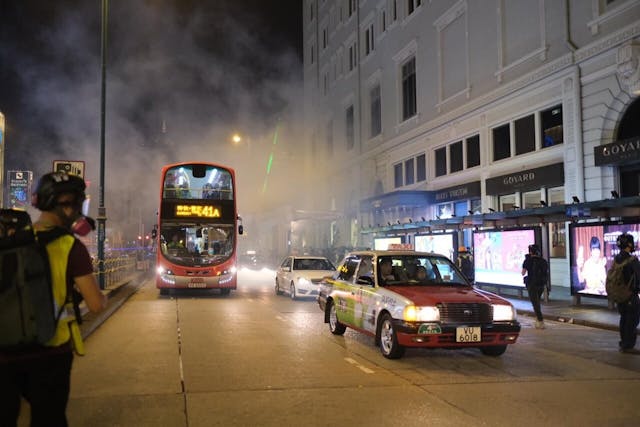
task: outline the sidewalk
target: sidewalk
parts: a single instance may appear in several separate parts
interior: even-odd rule
[[[574,299],[568,287],[552,286],[548,302],[542,301],[543,317],[547,320],[570,323],[615,331],[619,331],[619,314],[616,308],[609,308],[608,299],[581,296],[579,304],[574,304]],[[520,315],[535,316],[525,288],[521,294],[517,288],[499,288],[488,286],[481,286],[482,289],[496,293],[510,301]]]

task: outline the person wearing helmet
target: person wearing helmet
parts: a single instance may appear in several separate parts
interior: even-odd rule
[[[53,172],[42,176],[32,197],[32,205],[42,212],[34,225],[38,239],[45,242],[51,271],[53,297],[57,307],[68,306],[70,301],[67,297],[68,290],[79,293],[92,313],[105,309],[107,299],[101,292],[94,277],[91,258],[86,247],[73,233],[86,234],[91,230],[91,221],[86,219],[81,212],[85,194],[85,183],[81,178],[61,172]],[[53,338],[44,345],[12,353],[0,353],[0,382],[2,386],[2,398],[0,402],[0,425],[15,425],[19,414],[21,395],[31,404],[31,426],[55,425],[60,426],[67,425],[66,409],[70,388],[70,379],[73,351],[83,355],[83,345],[75,315],[62,315]]]
[[[619,351],[623,353],[636,354],[640,354],[640,350],[635,348],[637,337],[637,328],[640,321],[640,300],[638,294],[640,291],[640,262],[632,253],[636,250],[633,236],[623,232],[617,239],[616,244],[620,251],[614,259],[614,263],[621,264],[627,261],[622,270],[626,283],[634,276],[635,291],[630,299],[624,303],[618,303],[617,307],[620,314],[619,330],[620,336],[619,347]],[[634,258],[629,262],[627,259]]]

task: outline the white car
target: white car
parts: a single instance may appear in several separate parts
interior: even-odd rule
[[[335,267],[327,258],[316,256],[287,256],[277,269],[275,281],[275,289],[276,295],[280,295],[284,292],[288,293],[293,300],[299,297],[314,297],[318,295],[319,284],[324,277],[331,276],[335,273]]]

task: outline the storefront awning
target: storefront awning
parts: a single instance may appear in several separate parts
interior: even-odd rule
[[[640,216],[640,196],[601,200],[590,202],[584,202],[526,209],[520,209],[502,212],[494,212],[442,219],[395,224],[385,227],[372,227],[363,229],[362,233],[366,234],[373,233],[384,233],[401,231],[436,230],[453,230],[478,227],[483,228],[524,226],[545,223],[577,221],[584,221],[601,218],[627,218]]]

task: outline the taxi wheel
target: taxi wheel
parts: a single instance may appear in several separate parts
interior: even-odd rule
[[[391,359],[397,359],[403,356],[405,351],[404,347],[398,344],[396,332],[393,327],[391,315],[387,314],[384,314],[381,319],[380,323],[379,340],[380,350],[384,357]]]
[[[291,282],[290,287],[290,296],[292,300],[296,300],[296,291],[295,286],[293,282]]]
[[[279,286],[278,280],[276,278],[275,285],[275,291],[276,295],[282,295],[283,293]]]
[[[503,354],[506,350],[507,348],[506,344],[501,346],[489,346],[479,348],[484,355],[493,356],[499,356]]]
[[[337,316],[335,305],[332,301],[327,301],[327,309],[329,313],[329,327],[332,334],[337,335],[343,335],[346,330],[346,326],[339,322]]]

